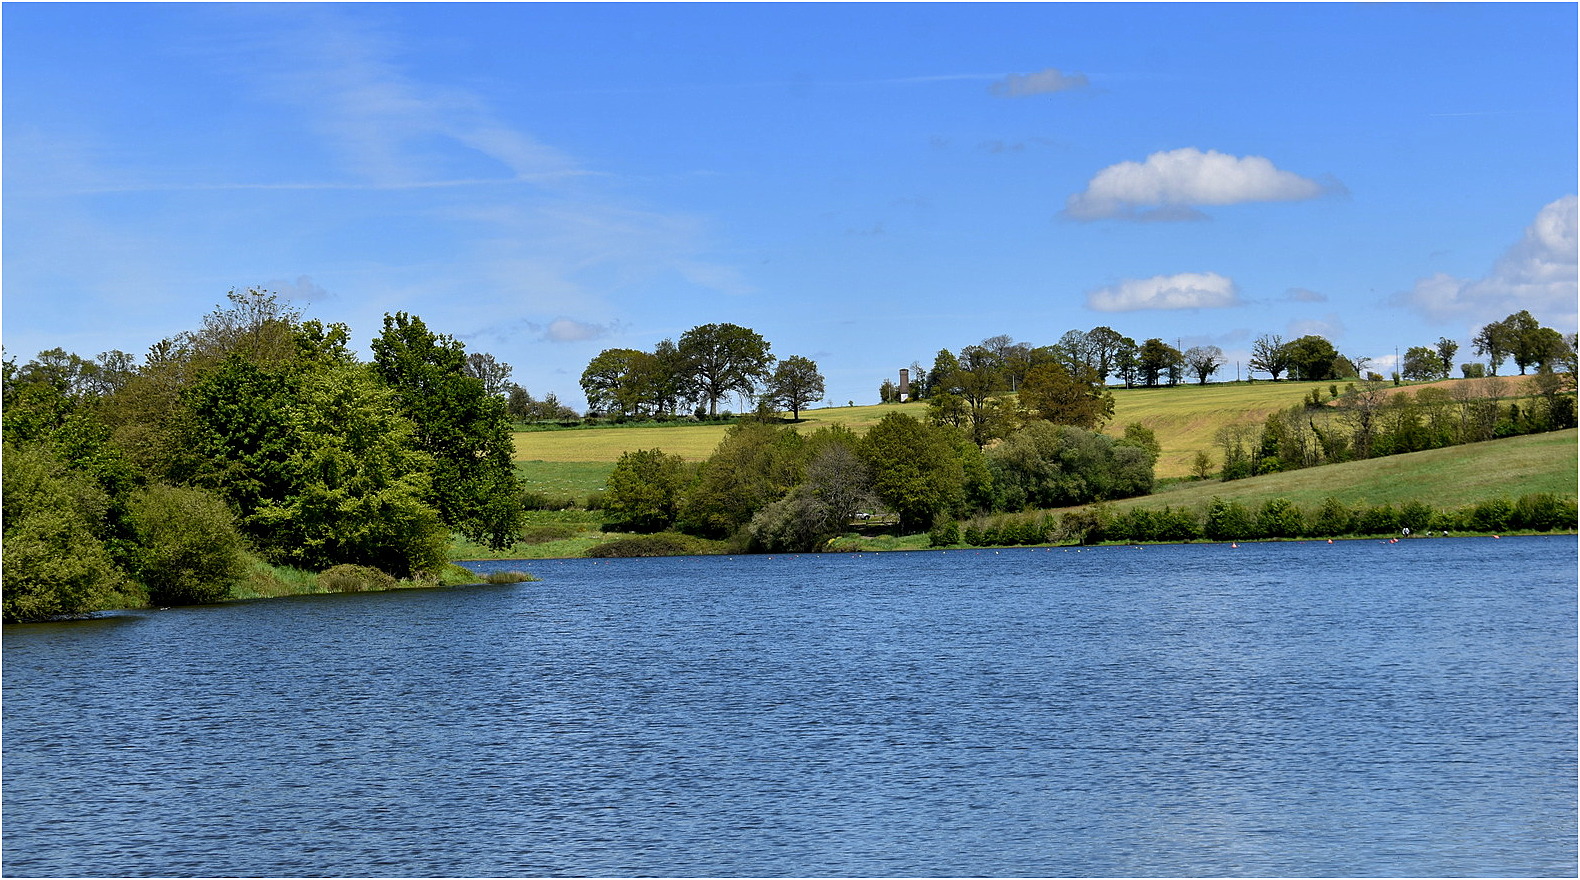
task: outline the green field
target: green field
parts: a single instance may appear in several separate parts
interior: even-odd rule
[[[1154,431],[1163,450],[1156,470],[1159,478],[1187,476],[1196,450],[1214,451],[1214,434],[1221,425],[1239,423],[1262,423],[1268,414],[1298,404],[1315,387],[1323,389],[1324,398],[1329,382],[1284,382],[1230,383],[1146,389],[1113,389],[1116,416],[1107,427],[1108,433],[1121,434],[1126,424],[1138,422]],[[680,425],[656,427],[598,428],[514,433],[517,462],[574,464],[580,467],[596,462],[613,463],[626,451],[657,448],[692,461],[706,460],[728,429],[725,425]],[[804,411],[798,430],[809,432],[830,425],[841,425],[861,434],[889,412],[900,411],[925,419],[927,410],[925,403],[835,407]],[[535,468],[532,479],[553,480],[552,468]]]
[[[1505,497],[1512,501],[1525,494],[1543,492],[1574,498],[1577,492],[1580,432],[1572,429],[1285,472],[1226,482],[1214,480],[1175,483],[1152,495],[1110,502],[1112,508],[1177,506],[1201,509],[1215,496],[1255,506],[1275,496],[1286,498],[1304,508],[1313,508],[1330,496],[1350,505],[1364,502],[1374,505],[1419,499],[1441,509],[1464,507],[1490,498]]]

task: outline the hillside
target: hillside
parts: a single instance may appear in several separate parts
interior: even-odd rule
[[[1116,411],[1108,431],[1121,434],[1125,425],[1136,421],[1154,431],[1163,450],[1156,473],[1161,478],[1187,476],[1196,450],[1213,450],[1215,432],[1224,424],[1263,422],[1268,414],[1299,403],[1315,387],[1325,391],[1332,382],[1284,382],[1226,383],[1158,388],[1113,389]],[[708,457],[726,432],[726,425],[680,425],[660,427],[608,427],[515,433],[517,462],[570,463],[614,463],[625,451],[658,448],[696,462]],[[813,431],[828,425],[841,425],[861,434],[889,412],[901,411],[925,418],[926,404],[919,403],[824,408],[804,411],[798,430]]]
[[[1440,508],[1457,508],[1495,497],[1514,498],[1539,491],[1575,498],[1580,477],[1580,432],[1571,429],[1285,472],[1226,482],[1214,480],[1176,483],[1153,495],[1111,502],[1112,508],[1177,506],[1203,508],[1215,495],[1254,506],[1269,498],[1284,497],[1303,507],[1315,506],[1331,496],[1347,504],[1396,504],[1416,498]]]

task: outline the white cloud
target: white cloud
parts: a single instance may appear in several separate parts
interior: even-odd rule
[[[1073,72],[1067,75],[1055,68],[1049,68],[1039,72],[1028,74],[1012,74],[994,83],[989,87],[992,94],[1002,97],[1023,97],[1085,88],[1090,84],[1085,74]]]
[[[1545,323],[1559,323],[1572,330],[1576,325],[1577,299],[1580,295],[1580,238],[1577,234],[1577,197],[1570,194],[1543,207],[1520,240],[1503,253],[1486,276],[1471,281],[1440,273],[1419,280],[1411,290],[1395,294],[1393,303],[1413,309],[1434,321],[1467,320],[1475,325],[1498,319],[1521,309],[1529,310]]]
[[[1286,292],[1285,299],[1289,301],[1296,302],[1319,303],[1328,301],[1328,297],[1322,293],[1303,288],[1291,288]]]
[[[1201,308],[1219,308],[1239,305],[1238,289],[1231,279],[1215,273],[1183,273],[1144,279],[1129,279],[1088,293],[1086,306],[1097,311],[1118,312],[1151,309],[1171,310]]]
[[[1079,220],[1114,218],[1162,220],[1202,219],[1196,205],[1223,205],[1262,201],[1289,201],[1315,198],[1334,188],[1274,166],[1269,159],[1258,156],[1238,157],[1210,150],[1205,153],[1193,147],[1151,154],[1144,162],[1126,161],[1104,168],[1091,178],[1085,190],[1069,197],[1063,215]]]

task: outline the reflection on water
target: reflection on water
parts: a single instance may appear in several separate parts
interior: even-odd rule
[[[1552,538],[1167,547],[477,564],[533,571],[543,582],[467,589],[305,597],[6,628],[4,642],[4,873],[16,875],[1510,875],[1572,874],[1576,867],[1576,540]]]

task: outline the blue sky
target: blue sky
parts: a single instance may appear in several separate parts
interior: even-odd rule
[[[732,322],[756,329],[780,357],[802,354],[820,363],[832,404],[876,402],[878,385],[903,367],[1002,333],[1037,346],[1103,324],[1134,338],[1220,346],[1242,364],[1256,335],[1322,333],[1344,353],[1387,366],[1397,350],[1454,337],[1467,361],[1474,329],[1523,307],[1564,333],[1576,330],[1577,20],[1575,4],[351,4],[4,4],[3,12],[3,332],[7,354],[24,358],[56,345],[89,357],[113,347],[132,352],[195,325],[233,287],[266,286],[294,299],[311,317],[348,323],[363,351],[387,312],[403,310],[514,366],[516,382],[581,407],[580,371],[603,348],[649,348],[700,323]]]

